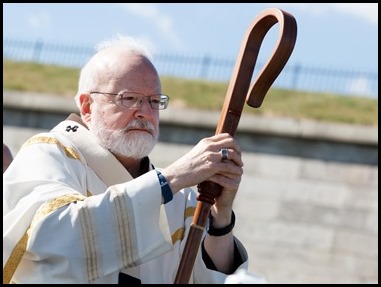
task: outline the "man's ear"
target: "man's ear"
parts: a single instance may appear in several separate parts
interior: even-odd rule
[[[89,94],[83,93],[84,94],[80,94],[79,98],[80,106],[80,111],[82,118],[83,118],[87,121],[86,122],[90,119],[91,113],[91,109],[90,107],[93,100],[92,99]]]

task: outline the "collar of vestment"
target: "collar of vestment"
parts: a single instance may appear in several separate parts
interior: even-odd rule
[[[134,178],[131,175],[109,150],[101,146],[97,140],[88,129],[87,125],[82,120],[79,115],[73,113],[65,120],[52,129],[52,132],[57,132],[64,135],[70,139],[70,140],[83,156],[86,162],[103,181],[109,186],[125,182]],[[142,174],[152,169],[148,156],[141,160],[140,169]]]

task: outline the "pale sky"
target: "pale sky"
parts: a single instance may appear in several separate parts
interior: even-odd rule
[[[38,3],[3,3],[3,38],[10,38],[22,40],[40,40],[59,44],[80,45],[92,47],[103,40],[119,34],[132,36],[147,44],[154,53],[173,53],[190,56],[210,56],[231,59],[236,59],[243,38],[250,24],[258,14],[267,8],[281,8],[294,16],[298,25],[297,41],[288,65],[298,64],[303,66],[378,73],[378,3],[315,3],[311,4],[301,3],[232,3],[222,4],[200,3],[145,3],[114,3],[106,4],[50,3],[46,4]],[[258,61],[265,61],[273,49],[278,33],[276,25],[267,34],[258,56]],[[355,84],[360,88],[365,83],[360,81]]]

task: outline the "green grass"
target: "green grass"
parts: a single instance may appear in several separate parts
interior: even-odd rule
[[[269,117],[287,117],[297,119],[308,119],[329,122],[334,122],[374,126],[378,126],[378,99],[330,94],[278,89],[270,88],[261,107],[255,109],[245,105],[244,114],[249,113]],[[31,63],[3,60],[3,90],[12,90],[38,92],[72,97],[76,94],[79,69]],[[220,111],[223,105],[227,89],[229,83],[222,83],[167,77],[162,77],[162,91],[171,97],[170,105],[208,110]]]

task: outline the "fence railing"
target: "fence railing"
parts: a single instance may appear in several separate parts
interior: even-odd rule
[[[316,92],[331,93],[378,98],[378,72],[349,71],[345,70],[310,67],[299,65],[289,65],[287,64],[273,85],[273,87]],[[47,43],[39,40],[35,41],[29,41],[13,39],[3,39],[3,58],[19,61],[25,61],[73,67],[82,67],[94,52],[93,48],[72,45]],[[209,56],[190,56],[174,54],[156,54],[154,57],[154,63],[158,71],[161,76],[171,76],[183,78],[200,79],[210,81],[225,82],[229,82],[235,63],[235,59],[220,59]],[[253,78],[258,73],[264,63],[261,63],[258,59]]]

